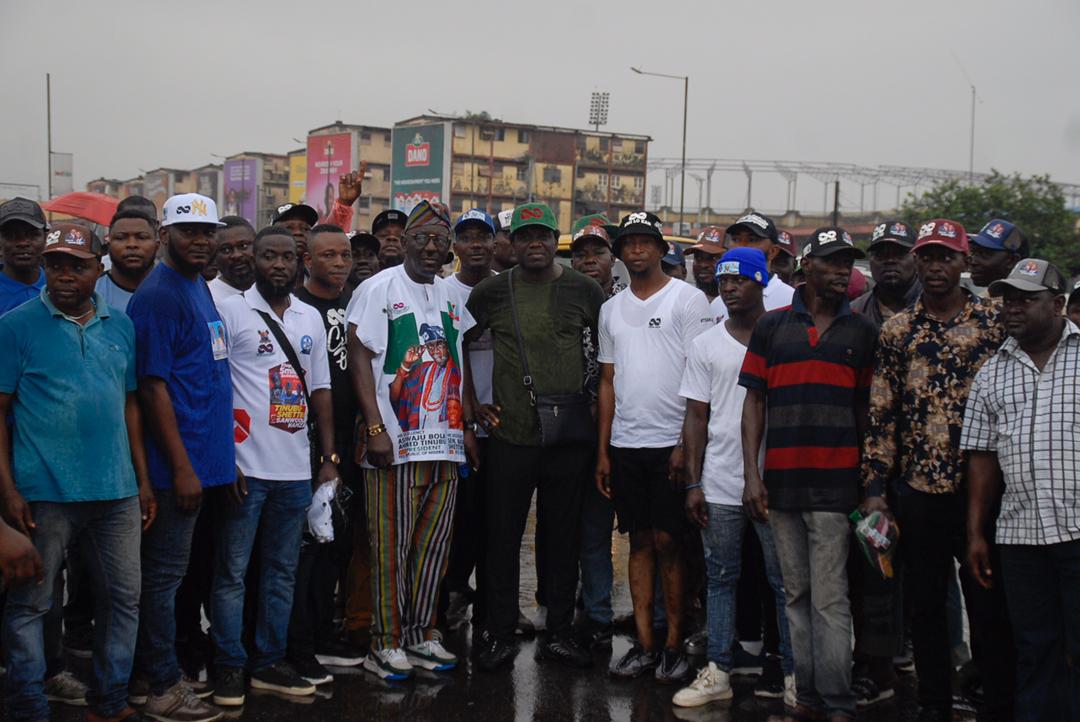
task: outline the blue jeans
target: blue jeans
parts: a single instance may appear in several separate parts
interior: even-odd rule
[[[612,538],[615,511],[613,502],[603,497],[590,477],[587,483],[582,504],[580,564],[583,607],[588,620],[594,623],[609,625],[614,621],[611,596],[613,581]]]
[[[218,668],[244,668],[247,662],[247,654],[242,641],[245,581],[257,531],[262,528],[256,628],[254,640],[255,650],[250,666],[251,671],[258,671],[284,659],[303,529],[312,497],[310,481],[272,481],[248,477],[247,483],[248,494],[241,505],[225,503],[215,545],[214,576],[211,593],[212,640],[217,651],[216,662]]]
[[[175,616],[175,597],[188,568],[192,537],[199,512],[189,513],[182,512],[176,507],[175,492],[171,489],[154,490],[158,503],[157,518],[142,538],[142,594],[140,604],[141,613],[138,633],[135,666],[139,673],[149,684],[154,695],[159,695],[179,681],[181,674],[175,650],[176,629]]]
[[[68,545],[77,538],[88,570],[88,581],[94,585],[95,613],[93,652],[93,683],[88,700],[95,712],[106,717],[116,715],[127,706],[127,687],[131,672],[138,620],[140,585],[139,554],[141,515],[138,496],[120,500],[68,503],[30,502],[30,509],[37,528],[32,531],[32,542],[44,561],[45,579],[41,584],[30,584],[9,591],[3,619],[3,644],[7,657],[5,688],[7,718],[11,720],[40,720],[50,718],[49,708],[43,689],[46,665],[44,649],[43,618],[53,605],[53,592]]]
[[[854,718],[856,710],[855,697],[851,689],[852,641],[852,619],[850,610],[846,569],[850,531],[846,514],[836,512],[812,511],[802,512],[771,509],[768,517],[780,563],[786,596],[786,610],[795,665],[795,677],[798,703],[812,709],[824,709],[828,715],[843,714]]]
[[[750,520],[741,507],[708,503],[708,526],[701,532],[708,583],[707,610],[708,638],[707,657],[721,669],[728,672],[732,669],[733,644],[735,640],[735,606],[736,592],[741,572],[741,552],[744,529]],[[782,669],[785,675],[794,672],[794,667],[789,630],[785,610],[786,602],[782,576],[771,531],[766,523],[753,522],[753,527],[762,545],[767,580],[774,594]]]
[[[1017,684],[1015,714],[1018,722],[1080,719],[1080,563],[1080,541],[1070,541],[1046,546],[1000,545],[1001,576],[1007,600],[1017,652]]]

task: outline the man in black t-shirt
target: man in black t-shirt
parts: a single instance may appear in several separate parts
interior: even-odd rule
[[[356,404],[348,372],[345,316],[350,297],[345,288],[352,266],[352,245],[341,227],[322,223],[311,229],[304,259],[307,275],[304,287],[296,291],[297,298],[316,309],[322,318],[327,336],[327,350],[331,380],[335,448],[339,450],[340,458],[336,460],[342,483],[337,492],[339,499],[351,489],[355,479],[353,448]],[[306,534],[302,546],[288,637],[289,660],[299,674],[313,683],[331,677],[322,665],[355,666],[362,662],[363,654],[338,640],[333,629],[335,587],[353,553],[351,526],[334,504],[334,541],[322,545]]]

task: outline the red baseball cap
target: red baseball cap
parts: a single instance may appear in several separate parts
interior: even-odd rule
[[[709,226],[702,229],[697,238],[697,243],[688,247],[683,251],[684,255],[691,255],[699,251],[707,255],[714,255],[719,256],[724,254],[727,250],[724,243],[724,234],[723,230],[715,226]]]
[[[956,252],[967,255],[969,251],[968,237],[964,228],[959,222],[947,219],[935,219],[922,224],[919,230],[917,239],[912,251],[913,252],[930,245],[942,245]]]

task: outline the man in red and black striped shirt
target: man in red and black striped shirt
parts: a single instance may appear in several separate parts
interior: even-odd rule
[[[794,294],[791,306],[766,313],[758,322],[751,337],[738,383],[747,388],[742,421],[745,485],[744,504],[755,518],[770,521],[782,570],[794,658],[798,705],[794,715],[818,718],[823,711],[836,721],[855,717],[855,698],[851,690],[851,620],[846,573],[848,553],[848,514],[858,505],[860,496],[860,445],[867,418],[877,332],[873,322],[849,310],[846,291],[855,258],[863,255],[843,228],[829,227],[813,232],[803,258],[806,283]],[[765,441],[764,482],[757,468],[763,436]]]

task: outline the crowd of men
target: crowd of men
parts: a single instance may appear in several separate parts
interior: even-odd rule
[[[543,624],[538,656],[577,669],[591,666],[614,635],[612,531],[628,534],[633,645],[610,664],[611,676],[674,684],[673,705],[689,708],[732,698],[732,675],[756,670],[755,696],[785,700],[787,721],[846,720],[893,697],[908,643],[918,679],[919,721],[949,720],[956,693],[974,700],[980,720],[1080,720],[1080,375],[1080,296],[1055,266],[1030,256],[1028,240],[1012,223],[994,218],[974,237],[952,219],[878,224],[864,253],[840,226],[817,229],[800,249],[768,216],[751,211],[726,228],[707,227],[684,253],[665,239],[660,219],[648,212],[581,218],[570,228],[570,265],[556,262],[561,228],[548,205],[529,202],[494,217],[476,208],[455,218],[437,201],[378,214],[369,232],[348,233],[362,176],[350,174],[325,219],[307,205],[284,204],[265,228],[218,214],[213,200],[196,194],[174,195],[160,211],[139,196],[121,201],[104,241],[88,225],[48,221],[38,204],[20,197],[0,205],[0,414],[0,558],[7,587],[3,610],[4,708],[10,720],[48,720],[50,702],[87,706],[89,720],[209,722],[245,702],[248,688],[308,697],[341,666],[359,666],[384,680],[403,681],[420,669],[446,674],[460,663],[443,634],[471,619],[475,668],[490,673],[513,661],[518,636]],[[892,574],[882,573],[852,540],[852,512],[887,518],[901,530]],[[519,609],[520,549],[535,492],[538,623]],[[94,660],[89,687],[65,669],[65,652]],[[874,284],[859,294],[853,263],[866,255]],[[964,664],[966,610],[973,664]]]

